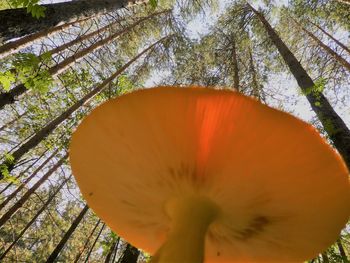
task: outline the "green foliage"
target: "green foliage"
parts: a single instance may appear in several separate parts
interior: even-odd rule
[[[152,7],[152,8],[156,8],[158,5],[158,0],[150,0],[149,3]]]
[[[320,95],[323,91],[324,91],[325,87],[327,81],[323,78],[319,78],[319,79],[315,81],[314,86],[310,87],[303,91],[301,92],[305,95],[309,95],[311,94],[314,95],[318,100]],[[316,101],[315,104],[317,107],[321,106],[321,105],[320,101]]]
[[[13,164],[14,162],[14,158],[11,154],[7,153],[5,153],[4,156],[4,160],[3,164],[0,165],[0,170],[3,175],[4,176],[2,180],[7,182],[10,183],[19,184],[19,180],[10,174],[9,170],[9,166]]]
[[[9,3],[13,6],[17,8],[19,7],[23,7],[27,8],[27,13],[31,13],[32,16],[38,19],[42,17],[45,17],[45,12],[46,8],[45,7],[38,4],[39,2],[39,0],[9,0]]]
[[[0,72],[0,83],[5,91],[9,91],[12,83],[14,83],[16,79],[14,73],[10,71],[6,71],[4,72]]]
[[[118,91],[119,95],[121,95],[127,93],[133,90],[134,86],[133,82],[131,81],[127,75],[124,74],[120,76],[119,75],[117,83],[119,92]]]
[[[27,89],[32,89],[38,91],[42,93],[46,93],[53,84],[53,79],[47,69],[42,69],[42,63],[46,63],[50,61],[51,57],[50,53],[45,53],[39,57],[31,53],[17,53],[12,63],[12,67],[8,70],[0,73],[0,83],[5,91],[9,90],[11,85],[18,81],[23,83]]]

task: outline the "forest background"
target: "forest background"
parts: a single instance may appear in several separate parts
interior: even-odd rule
[[[0,5],[0,18],[0,127],[0,262],[145,262],[149,256],[126,242],[108,228],[85,204],[72,176],[67,158],[67,149],[71,134],[82,118],[103,102],[132,90],[159,85],[199,85],[231,88],[257,99],[266,104],[291,113],[311,123],[342,155],[349,167],[350,161],[350,53],[349,45],[350,3],[346,0],[300,0],[278,1],[206,0],[165,0],[135,1],[119,0],[97,1],[91,5],[79,6],[79,0],[74,7],[67,2],[61,3],[65,14],[48,15],[62,1],[14,0],[1,0]],[[348,226],[333,246],[309,262],[350,262],[350,237]]]

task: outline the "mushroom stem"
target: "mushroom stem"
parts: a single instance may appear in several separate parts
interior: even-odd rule
[[[160,248],[152,259],[151,263],[170,263],[174,262],[191,263],[202,263],[204,260],[204,250],[205,236],[208,228],[215,218],[218,213],[218,207],[212,202],[206,198],[200,197],[190,197],[170,202],[167,207],[168,212],[173,222],[172,228],[169,234],[167,241]]]

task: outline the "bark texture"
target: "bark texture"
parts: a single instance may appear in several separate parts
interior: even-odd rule
[[[31,14],[27,12],[26,8],[9,9],[0,11],[0,43],[10,39],[20,37],[57,26],[63,23],[69,23],[78,20],[84,19],[92,16],[99,15],[118,9],[126,7],[137,1],[125,0],[78,0],[72,1],[42,5],[46,8],[45,13],[45,17],[38,19],[34,18]]]
[[[90,18],[88,18],[77,21],[63,24],[63,25],[58,26],[46,29],[26,36],[17,40],[9,42],[1,46],[0,47],[0,59],[1,59],[14,53],[32,44],[33,42],[41,39],[47,37],[52,34],[63,30],[71,26],[76,23],[85,21],[86,20]]]
[[[104,229],[106,225],[104,224],[103,224],[100,230],[95,238],[93,243],[90,248],[86,256],[84,263],[88,263],[90,256],[96,244],[102,233],[102,232]]]
[[[0,204],[0,210],[6,206],[14,197],[16,197],[19,192],[30,182],[45,165],[57,154],[58,150],[57,150],[49,156],[43,163],[39,165],[37,169],[22,183],[17,187],[17,189],[7,196],[5,200]]]
[[[350,54],[350,49],[344,44],[334,37],[320,26],[318,24],[311,22],[313,21],[308,20],[308,22],[309,22],[316,27],[322,32],[335,42],[337,45],[341,47],[345,50]]]
[[[251,47],[249,46],[248,52],[249,54],[249,70],[251,75],[252,81],[253,94],[252,95],[260,101],[261,100],[260,95],[260,88],[258,83],[257,76],[256,68],[255,68],[253,56]]]
[[[22,207],[22,206],[35,191],[53,174],[63,163],[66,159],[68,155],[67,154],[59,160],[54,166],[50,168],[48,172],[43,175],[23,196],[0,218],[0,227],[6,223],[16,211]]]
[[[75,258],[74,263],[77,263],[79,260],[81,256],[87,247],[89,243],[91,238],[95,232],[97,228],[101,221],[100,218],[96,223],[94,227],[91,231],[85,242],[83,247],[80,250],[78,254]]]
[[[349,261],[346,254],[345,250],[342,244],[341,239],[338,239],[336,243],[339,250],[340,254],[342,258],[343,263],[349,263]]]
[[[234,74],[233,78],[234,84],[234,88],[238,91],[240,91],[239,82],[239,71],[237,55],[236,43],[235,39],[233,39],[232,44],[232,58]]]
[[[120,259],[120,263],[136,263],[140,253],[140,251],[136,248],[129,244],[128,243],[123,254],[122,258]]]
[[[108,253],[106,257],[104,262],[106,263],[110,263],[110,262],[112,258],[113,253],[114,253],[118,252],[115,250],[117,250],[120,238],[119,237],[114,240],[114,241],[111,245]],[[114,262],[113,260],[112,262]]]
[[[154,13],[146,17],[142,18],[136,22],[129,26],[97,42],[86,48],[79,51],[56,65],[52,67],[48,70],[51,76],[55,76],[62,72],[66,69],[71,66],[79,60],[90,53],[97,50],[115,39],[121,35],[129,31],[143,22],[156,16],[162,14],[167,13],[171,10],[167,10],[155,13]],[[0,109],[2,109],[5,105],[14,103],[18,97],[26,92],[27,90],[24,84],[19,84],[12,89],[8,92],[0,94]],[[66,44],[62,45],[66,47]],[[58,52],[62,50],[58,50]]]
[[[325,131],[333,142],[335,147],[342,156],[349,169],[350,167],[350,131],[344,122],[332,107],[322,92],[314,92],[312,88],[316,85],[297,59],[278,35],[262,14],[256,10],[250,5],[248,4],[249,9],[256,15],[263,25],[266,31],[295,78],[299,86],[305,95],[314,111],[321,122]]]
[[[62,188],[70,179],[73,176],[70,176],[70,177],[64,180],[54,191],[49,197],[42,207],[41,207],[35,215],[28,223],[25,227],[12,242],[10,246],[6,249],[0,257],[0,260],[2,260],[13,247],[23,235],[27,230],[36,220],[41,214],[48,206],[53,199]]]
[[[59,254],[62,250],[70,237],[78,226],[81,221],[88,210],[89,208],[86,204],[85,206],[73,222],[70,227],[64,235],[60,242],[59,243],[49,257],[46,262],[48,263],[51,262],[55,262]]]
[[[294,18],[293,20],[308,36],[312,39],[323,49],[331,56],[340,64],[349,71],[350,71],[350,63],[348,62],[343,58],[335,52],[335,51],[325,44],[317,37],[311,32],[304,27],[297,21]]]
[[[64,121],[74,112],[87,102],[89,100],[104,89],[114,79],[125,70],[140,57],[147,52],[152,49],[161,42],[170,37],[166,36],[156,42],[145,49],[132,59],[119,69],[113,74],[99,85],[93,89],[81,99],[79,100],[60,115],[53,120],[40,130],[32,137],[20,147],[11,154],[14,159],[11,163],[2,163],[7,166],[8,170],[11,171],[18,160],[25,154],[30,150],[36,146],[43,140],[60,124]],[[0,171],[0,181],[4,176]]]

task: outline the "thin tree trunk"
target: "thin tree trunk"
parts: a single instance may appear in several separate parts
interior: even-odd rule
[[[307,35],[311,38],[321,47],[331,56],[340,64],[348,70],[350,71],[350,63],[348,62],[334,51],[328,46],[325,44],[317,37],[311,32],[309,31],[304,27],[297,21],[293,18],[292,19]]]
[[[323,263],[329,263],[329,259],[327,253],[325,252],[321,254],[322,260]]]
[[[337,114],[321,91],[316,93],[312,90],[315,85],[313,81],[291,51],[288,48],[262,14],[256,10],[250,5],[247,6],[254,12],[265,28],[268,34],[282,57],[297,81],[299,86],[304,93],[314,111],[321,122],[325,131],[333,142],[336,148],[343,158],[348,167],[350,168],[350,131],[338,114]]]
[[[257,79],[257,75],[255,67],[254,62],[252,51],[250,45],[248,49],[249,57],[249,69],[252,79],[253,96],[260,101],[261,100],[260,95],[260,93],[259,89],[260,89]]]
[[[51,55],[57,54],[58,53],[68,48],[69,48],[78,43],[80,43],[87,39],[92,38],[92,37],[101,33],[105,31],[109,28],[120,22],[120,19],[109,24],[90,33],[80,36],[69,42],[57,47],[57,48],[52,49],[49,51]]]
[[[79,214],[75,219],[59,243],[51,254],[46,261],[47,263],[52,262],[54,262],[57,258],[60,252],[61,252],[65,245],[68,240],[74,232],[77,227],[81,221],[88,210],[90,208],[86,204]]]
[[[6,249],[0,257],[0,261],[5,258],[5,257],[7,254],[18,241],[28,229],[36,220],[47,207],[57,194],[62,188],[71,178],[73,176],[70,176],[62,182],[54,191],[49,197],[42,207],[41,207],[35,215],[29,222],[25,227],[13,241],[10,246]]]
[[[1,59],[14,53],[32,44],[33,42],[41,39],[47,37],[52,34],[63,30],[73,25],[73,24],[80,23],[84,21],[89,19],[90,18],[86,18],[81,20],[67,23],[63,24],[59,26],[49,28],[23,37],[17,40],[9,42],[1,46],[0,47],[0,59]]]
[[[24,174],[34,165],[45,155],[48,150],[45,150],[31,165],[27,166],[25,170],[18,174],[15,178],[16,179],[20,178],[23,174]],[[2,194],[10,187],[15,183],[11,182],[9,183],[0,191],[0,195]]]
[[[87,263],[94,248],[99,238],[102,233],[102,232],[106,225],[104,224],[103,224],[97,236],[96,236],[94,241],[91,247],[88,252],[84,262]]]
[[[0,219],[0,227],[2,227],[11,217],[16,211],[22,207],[22,206],[29,198],[34,192],[36,190],[61,166],[66,159],[68,155],[66,154],[65,156],[60,159],[57,163],[50,168],[48,172],[46,172],[29,190],[11,207]]]
[[[45,17],[39,19],[35,18],[24,8],[1,10],[0,13],[0,42],[10,39],[19,37],[30,34],[57,26],[63,23],[67,23],[110,12],[114,10],[126,7],[134,3],[134,1],[128,0],[76,0],[74,1],[62,2],[58,3],[41,5],[46,8],[45,13]]]
[[[308,19],[308,22],[315,26],[316,27],[322,32],[334,41],[337,45],[341,47],[345,50],[350,54],[350,49],[344,44],[338,40],[329,33],[322,28],[322,27]]]
[[[117,250],[116,252],[119,243],[120,237],[119,237],[114,240],[114,241],[111,245],[108,253],[105,259],[104,263],[110,263],[112,256],[115,251],[116,254]]]
[[[154,13],[146,17],[142,18],[136,22],[129,26],[93,44],[89,47],[81,50],[56,65],[52,67],[48,70],[51,76],[55,76],[59,74],[85,56],[90,53],[97,50],[110,42],[121,35],[129,31],[144,21],[152,18],[163,13],[167,13],[171,10],[166,10],[160,12]],[[0,109],[2,109],[5,105],[14,103],[17,97],[25,93],[27,90],[24,84],[19,84],[12,89],[8,92],[0,94]]]
[[[7,166],[9,171],[13,170],[14,165],[23,155],[36,146],[44,139],[60,124],[64,121],[74,112],[87,102],[89,100],[104,89],[108,84],[110,82],[130,66],[134,62],[140,57],[147,52],[152,49],[161,42],[170,37],[166,36],[156,42],[144,50],[132,59],[119,69],[112,75],[91,91],[81,99],[74,104],[59,116],[52,121],[40,130],[32,137],[18,149],[14,152],[12,154],[14,161],[10,163],[2,163]],[[5,176],[0,172],[0,180]]]
[[[127,244],[127,245],[124,252],[122,258],[118,261],[121,263],[136,263],[140,253],[140,251],[136,248],[129,244]]]
[[[232,49],[233,57],[232,55],[233,62],[232,60],[233,64],[234,76],[233,75],[234,88],[238,91],[240,91],[239,80],[239,74],[238,61],[237,57],[236,42],[234,38],[232,41]]]
[[[17,117],[10,121],[6,123],[1,127],[0,126],[0,131],[2,131],[16,122],[21,118],[29,113],[29,111],[27,111],[23,113],[17,116]]]
[[[339,250],[340,254],[342,258],[343,263],[349,263],[349,261],[346,254],[345,250],[341,242],[341,239],[338,239],[336,243],[337,243],[337,246]]]
[[[79,260],[81,256],[87,247],[90,240],[97,228],[101,221],[100,218],[96,223],[94,227],[87,238],[82,249],[80,251],[76,257],[74,261],[74,263],[77,263]]]
[[[56,150],[41,164],[39,166],[24,182],[19,185],[15,191],[14,191],[9,195],[6,198],[0,205],[0,210],[4,208],[14,197],[16,197],[19,192],[34,178],[37,174],[58,152],[58,150]]]
[[[120,240],[119,238],[118,244],[116,246],[112,260],[112,263],[114,263],[118,252],[118,248],[120,241]],[[117,263],[119,263],[118,261]]]

